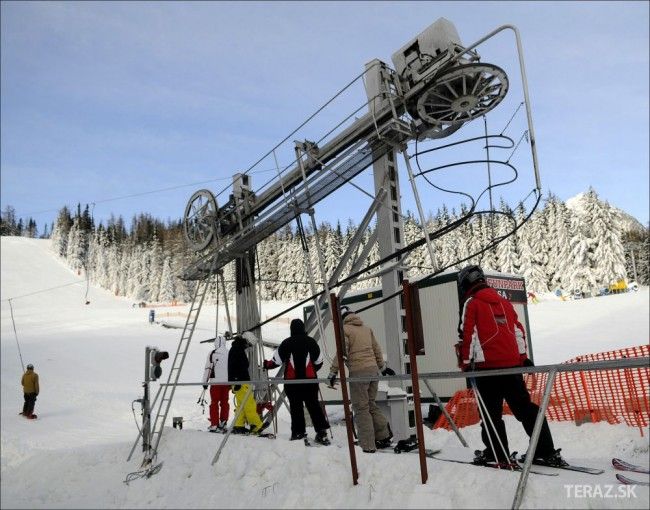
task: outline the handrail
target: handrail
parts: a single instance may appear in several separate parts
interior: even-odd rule
[[[613,360],[545,365],[530,367],[520,367],[460,372],[428,372],[419,374],[419,379],[445,379],[487,377],[499,375],[506,375],[532,373],[547,373],[555,369],[558,373],[567,372],[637,368],[646,368],[650,366],[650,357],[638,357]],[[367,376],[347,377],[347,381],[356,382],[364,382],[398,380],[411,381],[411,374],[397,374],[393,376]],[[221,385],[266,384],[267,380],[250,380],[248,381],[227,381],[207,383],[201,382],[175,383],[178,386],[199,386],[216,384]],[[301,379],[295,379],[287,380],[275,377],[268,380],[269,384],[286,384],[323,383],[329,383],[329,378]],[[161,386],[168,385],[161,382]]]

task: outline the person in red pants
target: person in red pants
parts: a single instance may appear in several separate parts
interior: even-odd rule
[[[210,353],[207,358],[203,379],[203,383],[228,382],[228,360],[229,350],[226,343],[226,339],[222,336],[216,336],[214,345],[215,347]],[[209,431],[214,432],[225,430],[228,420],[230,407],[229,402],[229,392],[230,386],[226,384],[210,384],[210,396],[211,402],[209,407],[210,419],[210,424]],[[205,384],[202,388],[207,389],[209,385]]]

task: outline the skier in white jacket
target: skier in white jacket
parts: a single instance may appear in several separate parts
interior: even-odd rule
[[[226,339],[222,336],[216,336],[214,344],[215,348],[210,353],[207,358],[203,379],[204,383],[224,382],[228,381],[228,358],[229,350],[226,343]],[[226,384],[210,384],[210,395],[211,401],[209,409],[210,415],[210,424],[209,431],[213,431],[224,430],[227,424],[230,406],[229,403],[229,392],[230,386]],[[207,389],[209,385],[205,384],[202,388]]]

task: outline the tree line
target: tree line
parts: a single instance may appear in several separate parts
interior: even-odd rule
[[[616,209],[600,199],[591,188],[583,197],[580,208],[571,208],[550,193],[542,206],[523,226],[492,249],[481,251],[493,238],[507,235],[513,228],[513,218],[520,222],[528,215],[522,203],[513,211],[501,200],[498,214],[481,214],[433,241],[435,259],[433,267],[426,246],[421,246],[408,254],[404,261],[410,279],[445,267],[458,268],[469,263],[479,263],[484,269],[523,275],[529,290],[536,292],[562,291],[570,294],[593,295],[621,280],[634,280],[643,285],[649,284],[649,231],[647,227],[628,227]],[[107,223],[95,225],[87,205],[83,210],[79,204],[73,214],[67,207],[61,209],[51,230],[52,250],[79,274],[87,274],[91,282],[122,296],[152,302],[188,301],[195,282],[181,280],[177,277],[193,261],[193,254],[184,243],[181,220],[163,222],[147,214],[134,216],[128,229],[122,217],[111,216]],[[316,231],[306,230],[308,253],[304,249],[296,230],[288,225],[257,245],[256,277],[261,298],[267,300],[294,300],[311,294],[306,258],[311,265],[317,285],[332,273],[358,228],[350,219],[345,226],[322,223]],[[457,212],[444,206],[427,220],[427,231],[437,230],[467,213],[465,207]],[[412,213],[407,212],[404,219],[404,243],[409,244],[423,236],[423,229]],[[223,269],[229,296],[234,292],[234,266],[230,264]],[[357,282],[352,288],[379,286],[379,278],[371,277]],[[324,276],[319,269],[316,238],[322,250]],[[374,245],[368,263],[379,260],[379,248]],[[369,230],[363,234],[366,239],[372,234]],[[457,263],[468,256],[468,262]]]

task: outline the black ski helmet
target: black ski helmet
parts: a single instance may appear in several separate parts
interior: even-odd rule
[[[341,319],[345,319],[346,316],[351,314],[354,313],[348,306],[344,305],[340,307]]]
[[[471,265],[465,267],[459,271],[458,276],[458,280],[460,287],[462,293],[464,294],[472,287],[478,282],[485,282],[485,276],[483,270],[477,265]]]

